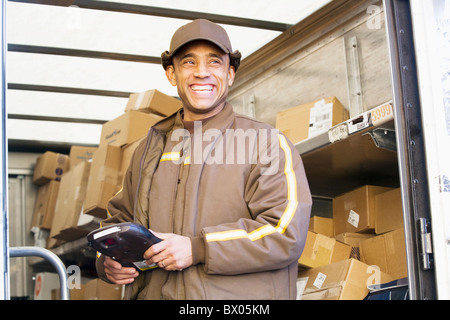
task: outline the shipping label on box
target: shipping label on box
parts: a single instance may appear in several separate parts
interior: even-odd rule
[[[310,109],[310,117],[308,137],[312,137],[325,132],[332,127],[332,123],[333,103],[326,103],[324,99],[315,103],[313,108]]]
[[[348,217],[347,222],[353,226],[353,227],[358,228],[359,224],[359,214],[352,210],[350,210],[349,213]]]

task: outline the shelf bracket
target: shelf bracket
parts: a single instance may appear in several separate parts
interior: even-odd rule
[[[396,152],[397,150],[396,141],[395,130],[383,128],[376,128],[371,131],[365,133],[362,135],[368,135],[371,137],[377,148],[380,148]]]
[[[361,76],[359,56],[359,51],[358,42],[356,36],[346,38],[344,36],[345,59],[347,75],[348,96],[349,100],[349,109],[350,117],[356,116],[364,112],[362,96]]]

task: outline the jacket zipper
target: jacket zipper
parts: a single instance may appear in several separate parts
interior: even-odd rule
[[[179,186],[181,182],[182,177],[184,168],[184,161],[186,160],[182,160],[183,158],[185,146],[185,140],[179,154],[179,158],[180,164],[179,162],[177,170],[178,175],[176,187],[175,191],[173,207],[172,212],[172,231],[175,232],[175,213],[177,202],[178,192]],[[183,137],[184,140],[187,137]]]
[[[183,162],[181,162],[183,157],[184,149],[183,147],[180,151],[180,162],[178,172],[178,185],[180,184],[182,176],[184,163],[184,159]]]

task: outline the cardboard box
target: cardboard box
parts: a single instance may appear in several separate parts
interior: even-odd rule
[[[54,215],[56,202],[58,196],[60,181],[53,180],[39,187],[36,199],[34,210],[32,223],[32,227],[35,227],[43,229],[49,229],[51,228]]]
[[[333,199],[333,218],[334,234],[336,235],[347,232],[372,232],[375,228],[375,195],[391,190],[393,188],[375,186],[365,185],[337,197]]]
[[[70,150],[69,156],[70,160],[70,167],[74,167],[76,165],[80,162],[84,161],[88,161],[92,159],[94,153],[97,149],[97,147],[74,146],[73,146],[72,146]]]
[[[60,287],[60,282],[58,274],[53,272],[40,272],[35,275],[34,292],[33,300],[52,300],[52,290]]]
[[[349,258],[350,256],[351,247],[343,243],[336,241],[336,239],[312,232],[308,231],[307,237],[304,249],[301,256],[298,261],[300,266],[308,268],[313,268]]]
[[[109,145],[105,145],[96,151],[93,157],[87,186],[87,190],[84,205],[84,213],[102,218],[107,218],[107,203],[116,193],[120,189],[121,181],[119,181],[122,158],[122,148],[120,147]]]
[[[70,299],[73,300],[85,300],[85,293],[84,288],[85,290],[85,285],[81,284],[83,285],[80,285],[80,288],[74,288],[70,289]],[[58,300],[57,298],[56,300]]]
[[[335,96],[322,99],[301,105],[278,112],[276,116],[276,127],[294,143],[298,142],[327,131],[332,127],[347,120],[349,116],[347,111]]]
[[[142,138],[134,142],[123,147],[122,148],[122,158],[120,172],[120,180],[121,184],[123,184],[123,180],[130,164],[131,162],[132,157],[136,149],[141,142],[147,138],[145,137]]]
[[[297,286],[297,300],[361,300],[365,298],[369,292],[367,286],[375,284],[386,283],[393,280],[391,276],[373,267],[354,259],[348,259],[331,264],[306,270],[300,271],[298,275]]]
[[[318,216],[314,216],[310,218],[309,228],[309,232],[310,231],[331,237],[333,237],[334,233],[333,232],[333,219],[331,218],[322,217]]]
[[[56,180],[59,181],[63,175],[69,170],[69,157],[66,155],[49,151],[47,151],[37,158],[34,170],[32,182],[37,185],[42,185],[52,180]]]
[[[70,296],[70,300],[85,300],[85,290],[87,283],[93,280],[92,275],[88,278],[84,276],[79,276],[81,275],[77,274],[75,279],[71,279],[69,276],[68,282],[70,283],[69,290]],[[52,296],[55,297],[51,300],[59,300],[61,299],[61,295],[60,288],[57,288],[52,290]]]
[[[94,279],[83,285],[84,296],[84,300],[122,300],[122,285],[110,284],[99,279]]]
[[[361,257],[361,261],[365,262],[366,264],[379,266],[380,270],[392,276],[394,280],[407,277],[407,268],[406,251],[404,229],[398,229],[363,241],[360,243]]]
[[[55,207],[55,214],[53,220],[47,247],[51,248],[59,244],[54,237],[59,234],[61,230],[77,225],[82,209],[85,197],[88,178],[91,164],[87,161],[83,161],[74,167],[62,177]]]
[[[396,189],[376,195],[375,198],[375,233],[380,234],[398,229],[402,229],[404,226],[403,211],[401,195],[401,191],[400,188],[396,188]]]
[[[164,94],[157,90],[148,90],[143,92],[137,93],[132,93],[129,97],[125,110],[127,112],[132,110],[144,112],[153,113],[159,114],[163,116],[168,116],[173,114],[178,110],[182,108],[182,102],[178,99]]]
[[[148,132],[149,128],[157,122],[162,119],[162,117],[154,114],[150,114],[137,111],[130,111],[102,125],[101,136],[99,144],[99,148],[106,145],[123,146],[134,142],[145,136]]]
[[[67,227],[63,229],[57,234],[53,238],[67,242],[73,241],[79,239],[88,235],[88,233],[100,227],[100,223],[102,219],[95,217],[91,215],[87,215],[81,212],[79,216],[78,222],[73,226]]]
[[[335,239],[352,247],[350,257],[355,259],[360,260],[360,242],[364,240],[375,236],[375,234],[365,233],[351,233],[347,232],[349,233],[344,233],[334,236]]]

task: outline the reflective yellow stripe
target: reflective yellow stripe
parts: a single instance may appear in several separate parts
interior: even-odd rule
[[[284,136],[278,135],[280,145],[285,155],[285,160],[284,173],[286,178],[288,191],[287,196],[288,203],[283,214],[278,222],[276,228],[269,224],[267,224],[249,233],[242,229],[231,230],[227,231],[209,233],[205,235],[207,242],[220,241],[224,241],[236,239],[247,238],[253,241],[260,239],[275,232],[284,233],[290,222],[295,214],[298,205],[297,196],[297,186],[295,174],[293,167],[292,156],[291,150]]]
[[[171,152],[167,153],[164,153],[161,157],[160,162],[164,161],[168,161],[173,160],[171,161],[176,161],[180,159],[180,153],[178,152]]]
[[[293,167],[291,150],[284,136],[279,135],[279,141],[281,147],[285,153],[285,165],[284,172],[286,177],[288,188],[288,204],[276,228],[277,232],[284,233],[295,213],[298,205],[297,196],[297,186],[295,174]]]
[[[237,230],[233,230],[227,231],[217,232],[206,234],[206,238],[207,242],[216,241],[223,241],[237,239],[244,238],[248,238],[249,236],[245,230],[239,229]]]
[[[180,153],[178,152],[167,152],[169,153],[164,153],[161,157],[160,162],[167,161],[179,161],[180,159]],[[186,157],[183,164],[185,165],[189,165],[190,163],[190,156],[186,156]]]
[[[257,240],[277,231],[274,227],[269,224],[267,224],[249,233],[249,236],[250,240],[254,241]]]

